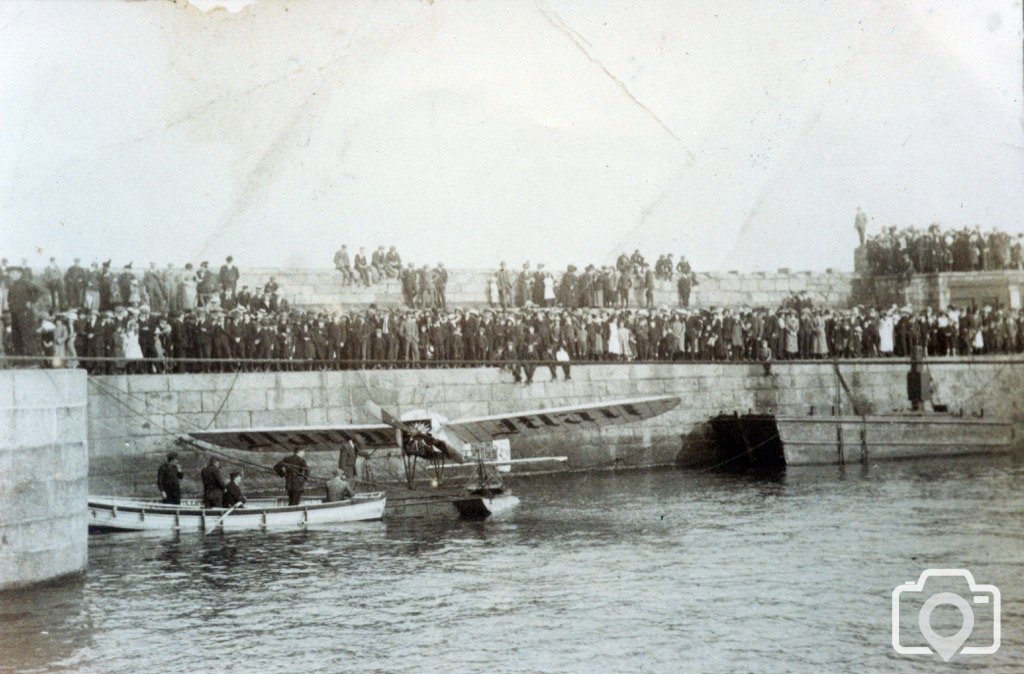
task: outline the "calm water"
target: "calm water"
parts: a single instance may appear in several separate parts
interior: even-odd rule
[[[164,672],[267,671],[456,672],[903,671],[1024,671],[1024,465],[1008,458],[951,462],[913,462],[858,468],[801,469],[775,481],[678,471],[552,477],[515,484],[523,504],[511,517],[482,524],[443,520],[366,525],[353,529],[301,533],[212,535],[162,539],[131,534],[90,538],[90,569],[83,584],[0,599],[0,671]],[[993,656],[957,656],[947,666],[935,656],[899,658],[890,647],[890,595],[895,584],[916,578],[925,567],[962,567],[1002,589],[1003,648]]]

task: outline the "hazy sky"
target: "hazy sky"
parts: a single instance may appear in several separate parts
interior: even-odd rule
[[[0,1],[0,254],[16,261],[22,257],[146,262],[218,260],[230,253],[244,266],[326,266],[341,241],[353,247],[395,243],[407,259],[473,268],[538,259],[552,265],[610,261],[623,248],[686,253],[698,269],[852,268],[854,209],[862,205],[873,229],[885,224],[983,225],[1024,232],[1024,116],[1022,112],[1022,12],[1020,0],[904,1],[667,0],[663,2],[540,1],[328,2],[259,0],[234,14],[165,1]]]

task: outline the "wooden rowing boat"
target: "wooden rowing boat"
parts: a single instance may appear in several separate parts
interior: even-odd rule
[[[251,499],[242,507],[230,512],[225,508],[203,508],[201,502],[185,500],[181,505],[171,505],[155,501],[91,495],[88,500],[88,522],[90,531],[204,531],[215,526],[223,530],[300,529],[382,519],[386,500],[383,492],[357,494],[352,499],[326,503],[319,500],[306,500],[296,506],[289,506],[276,499]]]

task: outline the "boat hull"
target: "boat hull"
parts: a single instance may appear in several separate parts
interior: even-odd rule
[[[458,499],[452,502],[462,519],[481,520],[500,515],[513,509],[519,504],[519,499],[511,494],[502,494],[491,497],[473,495]]]
[[[305,501],[296,506],[278,505],[275,500],[249,501],[244,508],[238,508],[224,516],[228,509],[220,508],[204,508],[198,504],[186,502],[177,506],[158,502],[110,497],[90,497],[88,504],[89,531],[206,531],[215,528],[225,530],[298,529],[379,520],[383,518],[386,500],[382,493],[361,495],[346,501],[327,503],[316,501]]]

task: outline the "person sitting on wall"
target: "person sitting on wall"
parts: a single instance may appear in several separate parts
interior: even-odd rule
[[[342,275],[342,281],[343,285],[350,285],[355,282],[355,277],[353,273],[349,256],[347,249],[347,245],[343,244],[339,250],[334,254],[334,263],[335,267]]]
[[[178,461],[178,455],[175,451],[167,454],[167,461],[159,466],[157,477],[157,486],[161,493],[163,503],[176,505],[180,504],[181,496],[180,482],[183,477],[183,472]]]
[[[335,469],[332,478],[325,483],[326,494],[324,502],[335,502],[350,499],[355,495],[350,487],[343,474],[341,469]]]
[[[230,472],[229,481],[225,489],[222,501],[222,507],[229,509],[236,506],[243,507],[247,499],[243,494],[241,490],[241,474],[238,472]]]

